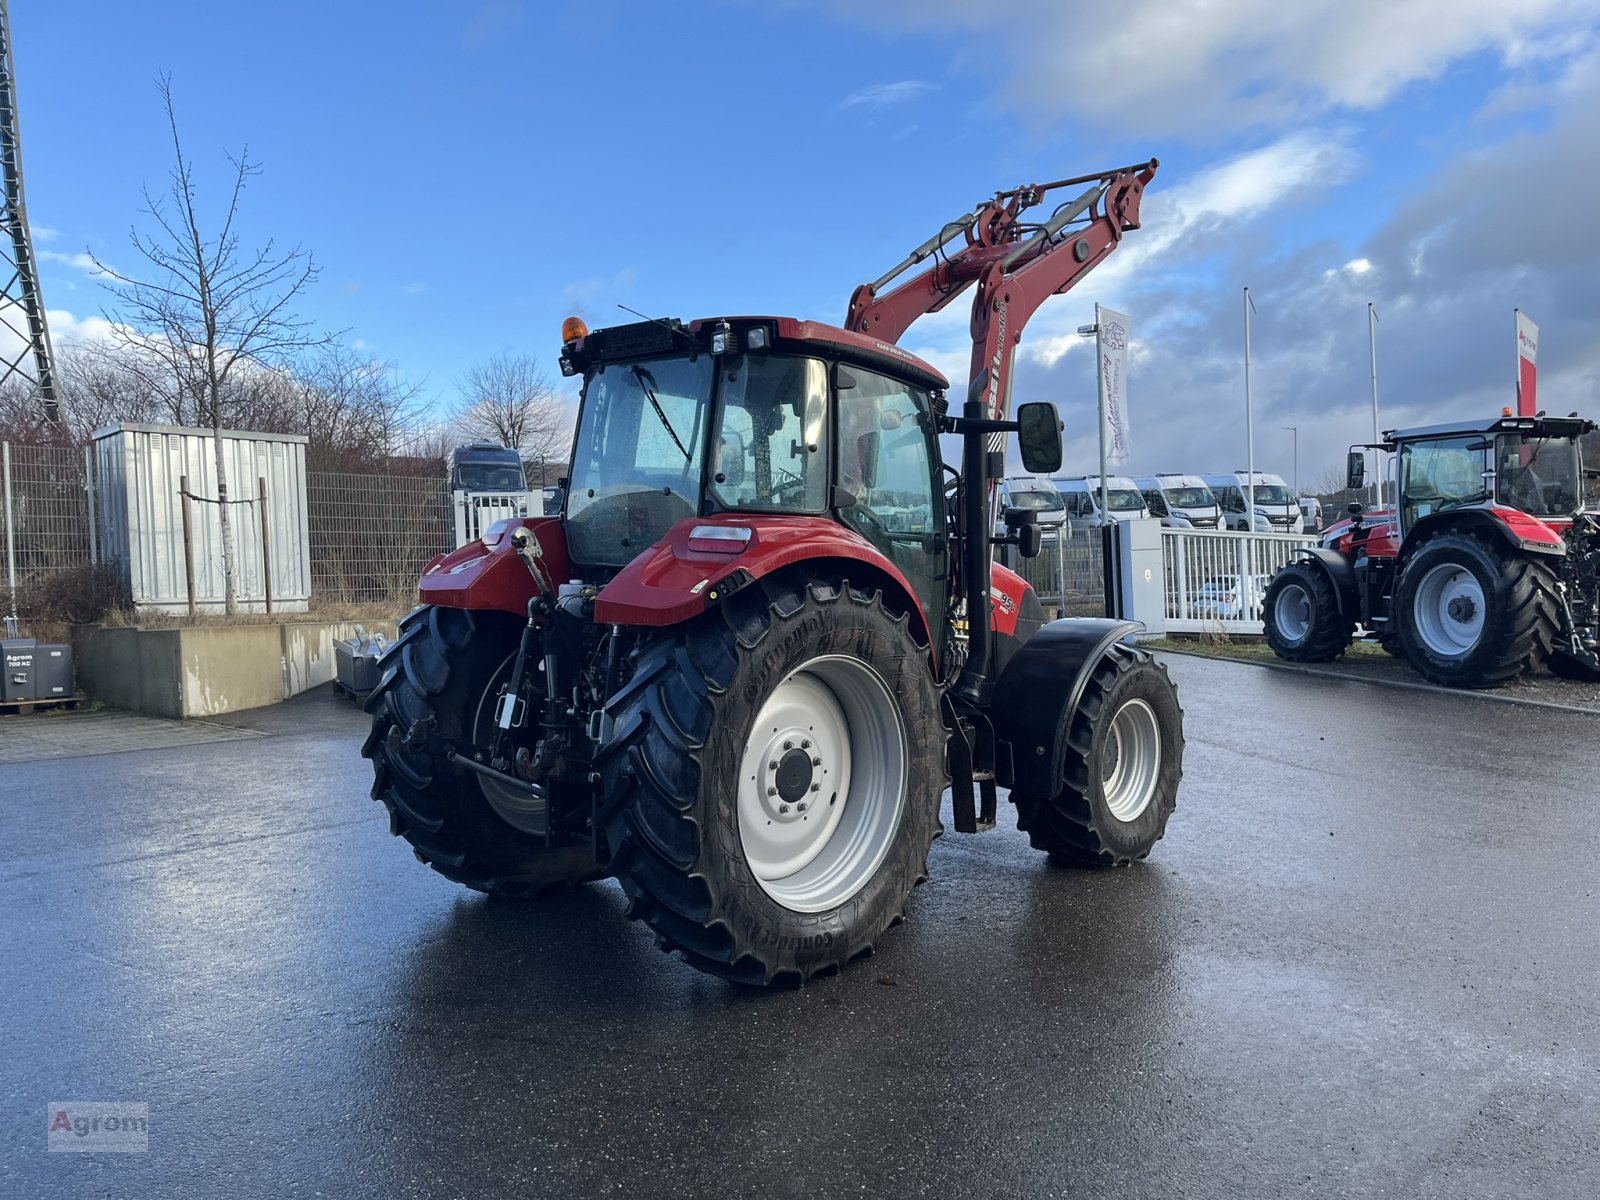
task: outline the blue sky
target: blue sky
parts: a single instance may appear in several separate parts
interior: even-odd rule
[[[325,3],[52,3],[12,0],[28,196],[56,338],[92,336],[106,298],[76,258],[86,249],[123,268],[143,186],[162,188],[170,158],[153,78],[170,72],[185,143],[207,185],[225,180],[227,152],[247,146],[264,170],[246,193],[246,239],[305,245],[324,271],[304,314],[366,347],[447,404],[468,366],[501,351],[533,352],[553,370],[561,317],[579,311],[595,324],[627,319],[616,303],[667,316],[758,310],[839,321],[850,292],[986,193],[1158,155],[1164,163],[1146,202],[1146,225],[1078,290],[1045,306],[1025,337],[1015,399],[1056,399],[1068,422],[1070,464],[1093,468],[1092,359],[1072,333],[1099,300],[1132,313],[1136,345],[1129,380],[1136,470],[1233,468],[1244,458],[1240,288],[1250,284],[1259,310],[1254,333],[1258,464],[1290,474],[1288,424],[1300,427],[1300,476],[1308,481],[1370,431],[1366,301],[1377,303],[1385,426],[1484,413],[1512,400],[1514,306],[1541,322],[1541,387],[1548,407],[1600,415],[1600,4],[1593,0],[1126,1],[1117,7],[1016,0],[1002,10],[947,0],[846,3]],[[966,313],[962,304],[911,330],[904,343],[964,380]]]

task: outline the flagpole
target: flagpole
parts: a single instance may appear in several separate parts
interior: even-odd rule
[[[1250,296],[1250,290],[1247,285],[1243,290],[1244,316],[1244,374],[1247,415],[1247,488],[1246,492],[1247,508],[1246,531],[1254,532],[1256,514],[1254,502],[1255,472],[1253,425],[1253,402],[1251,372],[1251,314],[1253,306]]]
[[[1371,370],[1373,441],[1375,445],[1381,442],[1379,410],[1379,401],[1375,327],[1377,320],[1374,303],[1369,302],[1369,339]],[[1381,509],[1383,501],[1383,469],[1382,450],[1375,451],[1374,465],[1375,507]]]
[[[1101,483],[1099,506],[1103,525],[1109,524],[1108,468],[1106,387],[1102,341],[1103,335],[1100,304],[1095,304],[1095,321],[1099,418],[1099,459]]]

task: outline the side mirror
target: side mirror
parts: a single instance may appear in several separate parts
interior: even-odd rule
[[[899,410],[885,409],[880,414],[880,426],[882,430],[889,431],[899,430],[903,422],[903,415]]]
[[[1027,559],[1035,558],[1042,552],[1043,538],[1042,530],[1036,524],[1028,524],[1017,528],[1015,535],[1017,539],[1018,552],[1021,557]]]
[[[1023,465],[1029,473],[1049,475],[1061,469],[1063,451],[1061,434],[1062,423],[1054,405],[1047,402],[1030,402],[1020,406],[1017,412],[1019,446]]]
[[[1359,489],[1364,485],[1365,473],[1365,461],[1363,452],[1358,450],[1350,450],[1347,456],[1347,479],[1346,486],[1350,491]]]
[[[859,477],[864,488],[876,487],[881,439],[881,434],[877,431],[870,431],[859,436],[856,440],[856,448],[858,459]]]

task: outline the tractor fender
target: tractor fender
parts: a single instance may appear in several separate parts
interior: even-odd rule
[[[547,570],[555,584],[567,582],[572,576],[561,522],[558,517],[520,518],[502,523],[493,545],[478,538],[447,554],[437,556],[426,565],[418,584],[420,604],[477,611],[504,611],[525,618],[529,601],[538,590],[529,571],[515,549],[511,534],[518,527],[528,528],[537,538]]]
[[[1563,555],[1566,550],[1565,541],[1553,528],[1538,518],[1511,507],[1496,504],[1434,513],[1419,520],[1407,531],[1402,556],[1407,555],[1423,542],[1447,528],[1491,535],[1510,551]]]
[[[1065,768],[1066,740],[1072,719],[1094,667],[1115,644],[1144,629],[1142,623],[1108,618],[1066,618],[1047,623],[1014,650],[998,681],[988,713],[997,736],[996,773],[1000,786],[1022,788],[1039,795],[1055,795]]]
[[[1359,616],[1359,607],[1354,570],[1350,562],[1336,551],[1323,547],[1299,547],[1296,552],[1295,562],[1315,563],[1325,570],[1333,586],[1337,611],[1340,616],[1350,615]]]
[[[928,623],[911,585],[899,568],[863,536],[829,518],[780,515],[722,514],[685,519],[674,526],[662,540],[638,556],[601,589],[595,603],[595,620],[602,624],[665,628],[692,619],[754,581],[790,565],[827,566],[864,583],[876,583],[897,610],[907,612],[914,636],[925,646],[930,644]],[[741,531],[742,540],[693,536],[707,527]],[[721,551],[722,546],[738,546],[734,554]]]

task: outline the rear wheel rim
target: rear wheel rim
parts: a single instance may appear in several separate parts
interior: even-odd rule
[[[863,661],[842,656],[821,656],[802,665],[775,687],[756,715],[740,766],[737,793],[737,816],[741,848],[751,873],[768,897],[794,912],[823,912],[847,902],[873,878],[893,843],[907,803],[909,740],[898,703],[882,677]]]
[[[1104,800],[1113,817],[1124,823],[1134,821],[1148,808],[1156,793],[1161,765],[1162,749],[1159,721],[1152,706],[1141,698],[1126,701],[1116,712],[1106,736],[1101,767],[1101,789]]]
[[[1483,635],[1486,613],[1484,590],[1476,575],[1462,563],[1448,562],[1430,568],[1418,584],[1413,605],[1414,628],[1427,650],[1441,657],[1458,658],[1470,653],[1478,644]]]
[[[1289,583],[1282,588],[1274,604],[1274,618],[1279,632],[1287,641],[1298,643],[1306,639],[1310,631],[1312,612],[1310,596],[1303,586],[1297,583]]]

